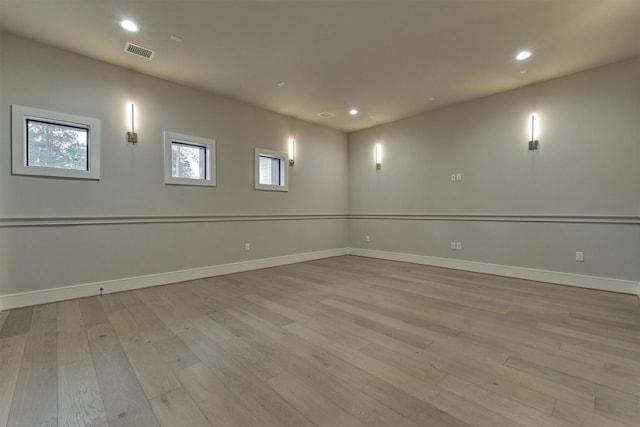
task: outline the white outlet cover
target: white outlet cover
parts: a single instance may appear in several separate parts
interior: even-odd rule
[[[456,179],[457,181],[461,181],[462,179],[462,173],[456,173]]]
[[[582,252],[576,252],[576,261],[581,262],[585,261],[584,260],[584,253]]]
[[[456,181],[456,175],[457,174],[453,173],[451,175],[451,181],[453,181],[451,182]]]
[[[462,243],[460,242],[456,242],[456,248],[457,250],[461,250],[462,248]]]
[[[452,242],[454,241],[450,242],[450,248],[453,250],[457,249],[456,248],[456,242]]]
[[[369,242],[371,240],[369,235],[366,235],[365,237],[365,241]]]

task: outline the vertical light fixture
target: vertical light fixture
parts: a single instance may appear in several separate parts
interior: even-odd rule
[[[539,145],[539,133],[540,121],[538,115],[534,113],[530,118],[530,138],[528,146],[529,150],[537,150]]]
[[[131,103],[130,106],[131,119],[130,124],[130,129],[131,130],[127,131],[126,138],[127,136],[127,142],[131,143],[135,143],[134,144],[138,142],[138,136],[136,132],[135,131],[135,107],[133,103]]]
[[[382,159],[382,145],[379,143],[375,145],[374,151],[374,155],[376,167],[376,171],[381,169]]]
[[[295,147],[296,143],[295,139],[291,138],[289,138],[288,143],[289,167],[293,167],[295,163]]]

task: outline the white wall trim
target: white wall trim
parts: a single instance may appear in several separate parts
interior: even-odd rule
[[[83,284],[14,294],[0,295],[0,311],[16,308],[91,296],[99,295],[102,287],[105,294],[187,281],[301,262],[346,255],[352,255],[442,267],[517,278],[578,287],[631,294],[640,296],[640,283],[632,281],[510,266],[402,253],[353,248],[340,248],[327,250],[260,259],[205,267]]]
[[[267,221],[302,220],[346,219],[397,220],[448,221],[514,222],[611,224],[632,225],[640,225],[640,216],[571,215],[504,215],[482,214],[352,214],[340,213],[332,214],[319,213],[315,214],[237,214],[215,215],[131,216],[37,217],[0,217],[0,228],[21,227],[81,226],[92,225],[127,224],[218,222]]]
[[[0,218],[0,228],[31,227],[76,226],[123,224],[147,224],[221,222],[267,221],[308,220],[343,219],[348,219],[348,214],[260,214],[256,215],[231,214],[227,215],[212,215],[192,216],[188,215],[166,216],[109,216],[99,217],[95,216],[77,217],[28,217]]]
[[[493,222],[518,222],[541,223],[575,223],[598,224],[612,224],[635,225],[640,224],[640,216],[604,215],[562,215],[540,214],[453,214],[449,213],[437,214],[349,214],[349,219],[395,220],[450,221],[470,221]]]
[[[169,272],[76,285],[14,294],[0,295],[0,311],[16,308],[91,296],[99,295],[102,287],[105,294],[199,279],[289,264],[339,256],[349,255],[349,248],[340,248],[260,259],[185,270]]]
[[[523,279],[592,289],[636,295],[640,296],[640,282],[593,276],[512,266],[436,257],[403,253],[392,252],[355,248],[351,248],[349,252],[352,255],[426,265],[442,267],[475,272]]]

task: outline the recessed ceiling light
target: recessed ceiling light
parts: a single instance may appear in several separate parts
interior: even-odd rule
[[[130,20],[122,20],[120,23],[121,27],[128,31],[133,32],[137,32],[139,28],[138,27],[136,23]]]
[[[436,98],[435,97],[431,97],[430,96],[429,101],[433,101],[432,102],[436,100]]]
[[[278,85],[276,86],[280,87],[284,87],[286,84],[286,82],[282,81],[276,84]]]
[[[357,115],[360,112],[357,109],[353,108],[349,110],[349,114],[353,116]]]
[[[525,50],[518,53],[515,58],[516,59],[521,61],[529,58],[532,54],[530,51]]]
[[[521,75],[522,74],[526,74],[527,72],[527,70],[525,69],[523,69],[519,71]]]
[[[170,35],[170,40],[171,40],[178,43],[182,43],[183,41],[184,40],[180,37],[175,35]]]

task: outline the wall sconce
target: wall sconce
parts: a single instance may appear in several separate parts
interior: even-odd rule
[[[382,145],[380,144],[376,144],[375,146],[374,153],[376,167],[376,171],[381,169],[382,157]]]
[[[135,108],[133,103],[131,103],[131,114],[130,131],[127,131],[126,138],[127,138],[127,142],[131,143],[135,143],[134,144],[138,142],[138,136],[136,132],[135,131],[135,117],[134,112]]]
[[[537,150],[539,145],[539,118],[536,114],[532,114],[530,118],[530,135],[531,139],[529,141],[528,146],[529,150]]]
[[[293,138],[289,138],[288,143],[289,167],[293,167],[295,163],[295,146],[296,142]]]

